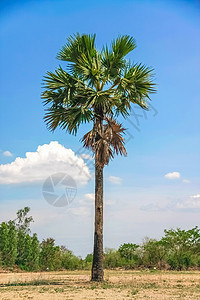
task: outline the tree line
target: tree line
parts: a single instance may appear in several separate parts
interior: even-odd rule
[[[93,254],[88,254],[85,259],[76,256],[68,249],[64,246],[56,246],[54,238],[48,238],[40,242],[35,232],[31,236],[30,225],[33,220],[32,216],[28,216],[30,210],[29,206],[17,211],[17,216],[15,220],[0,223],[0,267],[12,270],[16,268],[27,271],[49,271],[65,269],[71,270],[80,269],[90,269],[92,264],[93,258]],[[200,268],[200,230],[197,226],[188,230],[183,230],[179,228],[175,229],[164,230],[164,235],[160,240],[145,238],[142,244],[138,245],[133,243],[126,243],[120,246],[118,250],[112,249],[104,249],[103,262],[105,268],[120,268],[131,269],[138,268],[184,270],[190,268]]]

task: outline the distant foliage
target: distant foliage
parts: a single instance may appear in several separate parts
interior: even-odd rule
[[[40,260],[40,265],[43,271],[44,270],[48,270],[52,271],[53,270],[57,270],[61,268],[61,251],[59,246],[55,246],[55,240],[51,238],[47,238],[47,239],[42,241],[41,245]]]
[[[63,268],[71,270],[82,269],[81,264],[82,260],[74,255],[72,252],[73,251],[68,250],[66,247],[62,246],[61,249],[62,250],[61,263]]]
[[[33,220],[32,216],[28,216],[30,210],[29,206],[17,211],[17,219],[0,223],[0,267],[12,269],[17,267],[26,271],[50,271],[64,269],[72,270],[81,269],[90,269],[92,265],[93,255],[89,253],[84,260],[76,256],[68,249],[64,246],[57,246],[53,238],[44,239],[40,244],[36,233],[31,235],[30,225]],[[197,226],[189,230],[174,229],[164,230],[164,236],[159,240],[147,238],[143,241],[142,245],[138,245],[131,243],[125,243],[120,246],[118,250],[106,248],[104,251],[104,267],[108,269],[117,268],[123,268],[128,269],[139,268],[185,270],[189,268],[200,268],[200,230]]]
[[[161,241],[158,241],[154,239],[149,239],[147,238],[142,247],[142,263],[145,267],[150,268],[156,267],[160,269],[165,268],[166,264],[167,265],[165,260],[166,254],[167,249],[164,247]]]
[[[174,269],[181,270],[198,265],[198,263],[200,256],[200,230],[197,226],[189,230],[182,230],[179,228],[176,230],[172,229],[164,231],[165,235],[161,240],[162,245],[166,250],[166,260],[173,270]]]
[[[7,223],[3,222],[0,226],[0,248],[2,264],[3,266],[12,267],[15,263],[17,255],[17,232],[15,227],[14,222],[10,221]]]
[[[123,263],[123,259],[120,256],[119,252],[117,250],[113,249],[111,249],[107,248],[106,250],[105,248],[104,255],[104,267],[107,268],[107,269],[120,267]]]

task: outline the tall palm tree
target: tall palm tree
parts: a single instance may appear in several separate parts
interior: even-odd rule
[[[48,72],[44,78],[45,86],[45,90],[42,95],[44,102],[48,107],[46,111],[45,119],[48,129],[54,131],[58,126],[72,134],[76,134],[79,127],[82,123],[88,122],[92,124],[92,130],[85,134],[82,140],[84,147],[92,149],[95,157],[95,221],[94,244],[92,275],[91,279],[94,281],[103,281],[103,169],[116,154],[126,155],[123,134],[125,129],[121,125],[117,123],[116,118],[120,115],[126,118],[129,114],[132,108],[131,103],[139,105],[142,109],[148,109],[147,102],[149,98],[149,94],[155,92],[152,76],[153,70],[141,64],[133,64],[125,58],[136,46],[133,37],[127,35],[121,36],[111,42],[110,47],[104,46],[101,51],[98,51],[95,44],[95,35],[84,35],[76,34],[67,38],[67,42],[60,51],[57,56],[58,59],[67,62],[67,67],[65,71],[60,65],[54,72]]]

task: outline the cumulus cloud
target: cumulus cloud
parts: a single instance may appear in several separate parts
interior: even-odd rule
[[[196,195],[191,196],[187,199],[181,202],[180,201],[176,203],[176,208],[181,209],[200,209],[200,194],[196,194]]]
[[[108,180],[114,184],[118,184],[117,185],[121,184],[122,180],[120,177],[113,176],[109,176],[108,179]]]
[[[3,154],[4,156],[8,157],[12,157],[13,156],[11,152],[7,150],[8,151],[4,151]]]
[[[179,172],[173,172],[165,174],[164,178],[165,177],[167,179],[173,179],[171,180],[176,179],[180,179],[181,175]]]
[[[37,148],[36,152],[27,152],[25,158],[17,157],[14,162],[10,163],[11,164],[0,165],[0,184],[12,184],[29,183],[42,182],[49,176],[56,173],[63,172],[71,176],[75,180],[77,185],[83,185],[87,183],[91,177],[89,170],[83,159],[79,157],[70,149],[66,148],[57,142],[50,142],[50,144],[45,144]]]

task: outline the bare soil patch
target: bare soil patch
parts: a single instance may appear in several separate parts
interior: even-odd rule
[[[170,300],[177,299],[188,299],[200,300],[200,272],[196,271],[190,272],[173,272],[169,271],[165,272],[159,271],[105,271],[105,283],[100,283],[90,282],[90,271],[63,271],[60,272],[26,273],[0,273],[0,299],[4,300],[17,299],[47,299],[51,300],[58,299],[111,299],[157,299],[162,300],[166,299]]]

